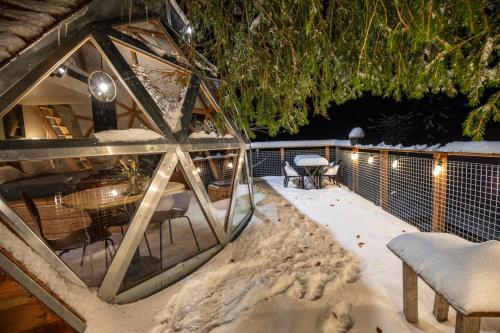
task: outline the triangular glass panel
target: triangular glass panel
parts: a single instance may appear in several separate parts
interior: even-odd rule
[[[128,23],[114,26],[113,28],[139,41],[149,48],[157,55],[161,57],[168,56],[173,58],[182,63],[187,64],[187,60],[186,59],[172,37],[168,34],[160,23],[154,19]]]
[[[232,187],[234,175],[234,171],[236,167],[238,154],[238,150],[234,149],[228,150],[204,151],[191,152],[190,155],[195,167],[195,171],[199,174],[208,197],[215,209],[215,213],[217,218],[221,223],[225,222],[232,192]]]
[[[190,80],[190,73],[178,67],[169,64],[161,60],[137,51],[120,42],[113,41],[122,56],[129,65],[147,91],[158,106],[162,113],[164,119],[174,133],[180,131],[181,127],[182,108]]]
[[[248,175],[246,167],[246,163],[244,159],[242,167],[241,174],[235,193],[235,197],[232,199],[235,200],[234,209],[233,219],[232,224],[233,229],[238,228],[239,224],[243,222],[245,218],[250,212],[252,208],[251,203],[250,188]]]
[[[50,73],[33,88],[28,91],[17,103],[0,121],[0,139],[60,139],[91,138],[94,133],[107,130],[120,129],[141,128],[155,131],[159,133],[158,129],[145,113],[137,106],[132,97],[124,86],[122,80],[90,40],[74,51],[68,59],[58,65],[55,71]]]
[[[206,86],[202,85],[199,90],[199,93],[192,111],[192,116],[188,130],[188,139],[234,139],[236,136],[220,112],[218,105],[212,101],[212,95],[206,90]],[[216,89],[214,84],[211,88]]]
[[[5,180],[0,186],[0,194],[25,223],[43,240],[80,279],[90,287],[96,287],[101,284],[108,267],[128,228],[137,207],[141,201],[162,155],[143,155],[133,154],[74,158],[37,160],[22,160],[4,163],[0,168]]]
[[[207,220],[199,202],[186,177],[179,162],[178,163],[156,207],[143,237],[122,282],[119,292],[129,289],[150,278],[219,244],[216,237]]]

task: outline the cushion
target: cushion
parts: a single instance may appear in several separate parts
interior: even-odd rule
[[[287,161],[285,161],[285,165],[284,169],[287,176],[299,176],[298,174],[293,167],[291,167]]]
[[[28,177],[29,176],[25,174],[16,168],[12,166],[4,166],[0,167],[0,184],[8,183],[16,180]]]
[[[56,166],[52,164],[50,160],[25,160],[19,162],[23,171],[28,175],[33,177],[38,175],[55,173],[56,172],[55,167]]]
[[[407,264],[433,289],[447,300],[452,307],[466,315],[479,312],[500,312],[500,285],[499,281],[500,273],[500,242],[493,240],[482,243],[473,243],[452,234],[440,233],[426,233],[416,232],[397,236],[387,244],[388,248]]]

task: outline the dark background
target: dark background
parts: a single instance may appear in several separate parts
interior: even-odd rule
[[[265,133],[256,132],[257,137],[253,141],[301,140],[328,139],[348,139],[348,134],[353,127],[361,127],[366,134],[362,144],[377,144],[383,142],[394,145],[400,143],[406,146],[418,144],[443,144],[454,141],[471,141],[470,137],[462,136],[462,125],[469,113],[473,108],[468,105],[466,97],[461,95],[451,98],[444,95],[428,95],[418,100],[407,99],[397,102],[391,98],[383,98],[366,93],[363,97],[353,100],[341,105],[331,105],[328,111],[328,119],[322,116],[315,115],[310,110],[309,124],[300,128],[300,132],[294,136],[284,132],[279,133],[276,137],[271,138]],[[490,121],[487,126],[483,140],[490,141],[500,141],[500,124]],[[483,102],[494,92],[488,90],[484,95]]]

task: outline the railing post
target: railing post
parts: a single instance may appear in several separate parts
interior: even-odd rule
[[[356,157],[352,159],[353,172],[352,185],[352,189],[356,194],[358,191],[358,167],[359,153],[359,149],[355,147],[352,150],[352,152],[353,156],[357,156]]]
[[[446,197],[447,177],[447,154],[434,154],[433,157],[434,162],[433,163],[433,200],[432,223],[432,232],[444,232],[445,230]]]
[[[326,145],[328,146],[325,146],[325,157],[328,161],[329,163],[330,161],[330,146]]]
[[[380,191],[379,198],[379,204],[384,210],[388,210],[388,193],[389,171],[389,154],[387,150],[380,150],[380,172],[379,193]]]
[[[281,147],[280,150],[280,163],[285,160],[285,151],[283,147]],[[281,176],[284,176],[284,171],[282,167],[280,167],[281,172]]]

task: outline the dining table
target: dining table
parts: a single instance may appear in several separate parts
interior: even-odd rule
[[[123,183],[114,184],[91,188],[71,193],[62,197],[60,202],[63,207],[82,210],[94,211],[98,211],[102,209],[125,206],[131,218],[136,210],[136,205],[143,197],[147,189],[147,184],[143,185],[133,185],[128,182],[121,182]],[[141,278],[145,275],[152,274],[154,268],[159,261],[159,259],[151,255],[147,256],[142,256],[139,251],[139,246],[135,252],[128,270],[126,274],[126,280],[136,280]],[[185,185],[178,182],[169,182],[163,191],[162,196],[171,195],[185,191]],[[99,225],[98,228],[106,228],[106,225]]]
[[[314,154],[309,154],[305,155],[296,155],[294,158],[294,164],[302,170],[303,170],[303,176],[307,177],[311,182],[316,189],[321,188],[321,177],[318,177],[320,171],[324,168],[322,167],[328,166],[328,160],[320,155]],[[305,182],[302,182],[302,187],[305,188]]]

